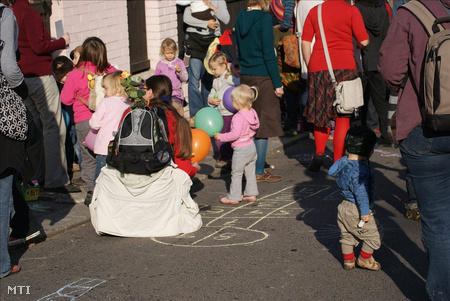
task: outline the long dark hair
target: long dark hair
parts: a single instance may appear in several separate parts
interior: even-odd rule
[[[110,64],[108,63],[106,46],[100,38],[96,37],[89,37],[83,42],[79,60],[76,66],[78,69],[84,62],[90,62],[95,65],[98,72],[102,73],[106,72]]]
[[[146,85],[147,89],[151,89],[154,97],[150,101],[149,106],[156,106],[171,112],[175,119],[176,126],[175,133],[175,141],[174,146],[179,146],[177,157],[183,160],[187,160],[191,158],[192,154],[192,136],[189,124],[187,120],[177,112],[177,110],[171,105],[172,85],[170,79],[164,75],[154,75],[146,80]],[[177,151],[175,148],[175,154]]]

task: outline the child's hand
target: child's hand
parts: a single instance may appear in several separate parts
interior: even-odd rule
[[[220,133],[215,133],[213,134],[215,139],[219,141],[220,141]]]
[[[366,222],[370,221],[371,217],[370,213],[369,215],[362,215],[361,218],[362,221]]]
[[[175,65],[175,71],[178,73],[182,72],[181,71],[181,66],[179,65]]]
[[[196,169],[198,173],[201,169],[201,167],[198,162],[191,162],[192,166],[196,168]]]
[[[281,98],[284,93],[283,87],[278,87],[280,88],[276,88],[275,91],[275,95],[279,98]]]
[[[221,103],[221,99],[215,98],[210,98],[208,101],[209,104],[217,106],[218,105]]]

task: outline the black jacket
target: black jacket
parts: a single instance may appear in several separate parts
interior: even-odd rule
[[[389,18],[387,10],[384,6],[375,7],[371,6],[364,6],[359,3],[354,4],[359,10],[362,16],[367,32],[369,35],[369,44],[366,48],[362,50],[362,55],[363,71],[377,71],[377,67],[379,58],[379,50],[387,33],[389,25]]]

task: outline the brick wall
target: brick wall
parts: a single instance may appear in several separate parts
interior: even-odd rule
[[[147,31],[147,46],[149,58],[151,61],[151,67],[153,70],[160,59],[159,55],[161,42],[166,38],[170,37],[171,38],[178,42],[177,33],[177,25],[176,4],[176,0],[146,0],[146,9]]]
[[[128,33],[127,0],[71,0],[69,1],[53,1],[51,21],[51,30],[52,36],[56,38],[55,21],[62,19],[63,20],[66,32],[69,32],[71,39],[70,48],[54,54],[69,55],[70,51],[77,46],[82,44],[87,37],[96,36],[102,39],[105,43],[108,50],[108,60],[120,69],[129,70],[130,66]],[[159,54],[159,48],[163,39],[170,37],[177,41],[177,26],[176,5],[175,0],[145,0],[146,25],[147,41],[147,46],[148,56],[151,61],[151,68],[154,68],[160,59]]]

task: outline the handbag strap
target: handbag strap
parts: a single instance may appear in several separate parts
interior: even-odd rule
[[[334,86],[337,87],[337,83],[332,66],[330,58],[328,49],[325,35],[322,20],[322,5],[321,3],[318,7],[318,19],[320,31],[321,36],[325,55],[326,60],[329,72]]]

